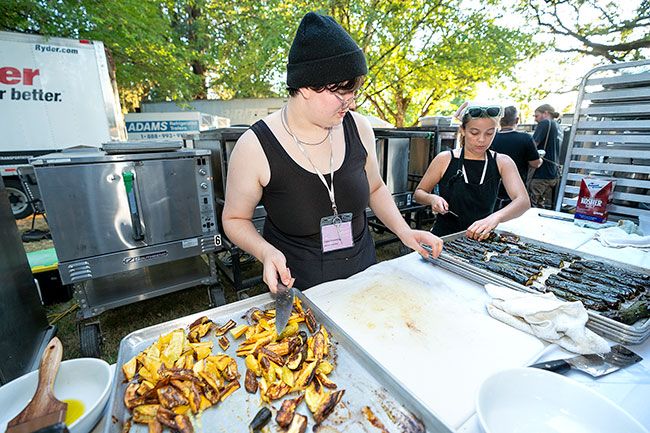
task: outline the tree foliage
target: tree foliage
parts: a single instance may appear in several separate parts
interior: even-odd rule
[[[650,47],[650,0],[619,2],[607,0],[524,0],[520,6],[520,10],[528,14],[536,25],[549,34],[572,39],[578,45],[567,48],[556,45],[557,52],[570,52],[605,58],[611,62],[635,60],[647,57]]]
[[[365,52],[370,70],[364,89],[366,103],[359,108],[400,126],[413,124],[420,117],[445,107],[445,102],[471,96],[477,82],[507,79],[508,73],[519,60],[530,57],[535,47],[527,33],[496,25],[496,15],[488,13],[483,6],[491,4],[492,0],[481,0],[480,9],[464,9],[460,0],[325,0],[308,2],[303,0],[129,0],[112,1],[87,0],[16,0],[0,3],[0,29],[55,36],[102,40],[112,53],[123,107],[132,110],[143,100],[186,100],[214,96],[224,99],[239,97],[269,97],[283,94],[287,54],[300,18],[311,9],[332,15],[349,31]]]
[[[536,46],[532,43],[531,36],[520,31],[501,27],[495,24],[496,16],[492,16],[485,10],[473,10],[463,9],[461,2],[456,0],[413,0],[397,2],[380,0],[350,2],[336,2],[331,9],[332,14],[346,26],[360,43],[367,55],[370,71],[365,91],[370,107],[378,116],[398,126],[406,126],[416,123],[418,118],[443,108],[445,102],[471,96],[478,82],[493,82],[507,78],[508,72],[516,63],[532,55]]]
[[[159,1],[145,0],[125,0],[107,2],[98,0],[60,0],[56,1],[40,0],[19,0],[0,3],[0,29],[4,30],[39,34],[50,36],[97,40],[104,43],[115,66],[121,101],[124,108],[131,109],[138,106],[142,98],[150,94],[163,98],[194,98],[200,91],[202,84],[199,78],[188,66],[192,58],[190,50],[178,42],[178,36],[174,31],[170,16]]]
[[[531,56],[535,47],[529,34],[495,25],[496,16],[491,17],[484,11],[462,11],[460,0],[403,0],[399,2],[388,0],[330,0],[311,2],[296,1],[236,2],[241,6],[233,8],[234,18],[231,22],[222,52],[228,63],[216,74],[215,87],[221,93],[228,88],[233,96],[245,97],[266,96],[268,91],[281,92],[285,72],[288,49],[300,19],[307,11],[314,10],[331,15],[347,30],[362,48],[368,60],[369,72],[364,89],[361,110],[374,114],[398,126],[412,125],[420,117],[444,106],[439,102],[471,96],[477,82],[503,79],[511,68],[520,60]]]

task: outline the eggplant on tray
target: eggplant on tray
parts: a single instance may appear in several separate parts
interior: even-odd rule
[[[201,317],[184,329],[178,329],[159,337],[157,341],[122,365],[122,370],[127,386],[122,400],[132,416],[125,424],[125,433],[133,423],[147,424],[150,433],[160,433],[164,427],[182,433],[193,433],[192,419],[205,410],[212,410],[239,389],[241,376],[235,359],[223,353],[213,354],[214,342],[201,340],[212,332],[223,352],[231,345],[226,333],[234,340],[242,339],[236,350],[236,355],[243,358],[246,369],[244,380],[245,390],[251,394],[259,393],[261,405],[267,405],[292,393],[294,398],[285,399],[277,412],[276,423],[288,432],[305,432],[308,423],[307,417],[297,412],[302,402],[311,413],[317,426],[324,421],[334,410],[344,394],[328,377],[335,368],[331,355],[331,342],[327,328],[317,324],[311,311],[303,309],[300,299],[296,297],[292,313],[283,332],[279,336],[275,330],[275,310],[251,309],[245,316],[248,322],[240,325],[231,320],[223,326],[218,326],[206,317]],[[250,429],[258,431],[271,420],[271,412],[265,406],[250,423]],[[299,328],[303,322],[311,335]]]
[[[248,328],[244,331],[245,340],[238,345],[237,355],[245,358],[246,371],[245,389],[252,394],[259,391],[261,402],[270,403],[292,393],[298,394],[296,398],[284,400],[276,418],[277,423],[285,429],[291,425],[297,408],[304,399],[315,420],[316,424],[320,424],[333,410],[344,394],[345,390],[331,392],[327,389],[336,389],[337,385],[327,377],[335,369],[330,360],[331,344],[328,331],[325,327],[316,323],[311,310],[304,310],[299,299],[295,298],[294,307],[284,331],[280,335],[276,335],[274,319],[276,312],[272,309],[264,311],[256,309],[246,315],[249,321]],[[312,335],[300,330],[299,323],[304,323]],[[301,420],[294,428],[302,428]]]
[[[147,424],[151,433],[161,432],[163,426],[182,433],[192,433],[193,429],[190,417],[222,402],[240,387],[236,361],[228,355],[222,354],[212,355],[213,343],[200,341],[215,325],[206,318],[201,318],[190,326],[190,330],[186,333],[184,329],[178,329],[160,337],[156,342],[124,364],[121,369],[128,383],[124,397],[124,404],[132,412],[132,421],[136,423]]]
[[[569,301],[581,301],[587,308],[627,325],[631,325],[640,320],[650,317],[650,275],[618,267],[592,259],[586,259],[576,254],[528,241],[524,241],[514,235],[493,233],[489,238],[483,241],[472,240],[464,236],[445,242],[445,251],[475,267],[494,273],[520,284],[544,292],[552,292],[559,297]]]

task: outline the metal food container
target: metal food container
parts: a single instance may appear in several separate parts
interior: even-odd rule
[[[599,334],[623,344],[640,344],[650,336],[650,318],[642,319],[630,326],[607,317],[596,311],[587,309],[589,319],[587,326]],[[511,288],[520,291],[539,294],[540,292],[533,287],[525,286],[495,273],[476,267],[462,259],[443,251],[437,259],[429,259],[429,261],[443,268],[483,285],[489,283]],[[522,241],[560,252],[575,255],[587,260],[593,260],[630,271],[643,274],[647,273],[647,269],[640,268],[571,249],[549,244],[539,241],[495,229],[495,233],[500,234],[516,236]],[[455,234],[444,236],[443,241],[450,242],[466,235],[464,231]]]
[[[317,321],[328,330],[331,340],[335,369],[328,377],[346,392],[333,413],[314,431],[341,432],[368,432],[377,429],[366,417],[361,409],[368,407],[389,432],[437,432],[452,433],[451,429],[439,419],[360,346],[356,343],[302,293],[296,293],[305,308],[311,308]],[[119,433],[130,415],[123,402],[126,385],[121,366],[157,340],[159,336],[180,328],[185,328],[200,316],[206,316],[218,324],[223,324],[232,319],[239,324],[246,323],[242,318],[249,309],[255,307],[264,309],[273,308],[273,301],[268,293],[210,310],[133,332],[122,340],[119,351],[115,376],[109,406],[110,422],[106,423],[104,433]],[[207,409],[201,414],[199,422],[203,433],[248,432],[248,425],[261,407],[259,394],[248,394],[243,386],[223,402],[214,407]],[[242,383],[246,369],[244,359],[234,355],[241,340],[231,341],[230,347],[224,352],[236,360]],[[295,412],[307,416],[310,431],[315,424],[310,412],[302,402]],[[145,433],[148,426],[140,424],[132,424],[130,433]],[[270,432],[283,432],[273,419],[266,427]],[[279,409],[283,400],[272,401],[272,408]],[[219,350],[215,337],[210,334],[209,338],[214,340],[215,351]],[[284,397],[289,399],[297,397],[295,393]]]

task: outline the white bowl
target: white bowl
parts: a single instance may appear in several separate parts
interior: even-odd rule
[[[74,422],[68,426],[70,433],[88,433],[97,423],[102,414],[108,399],[112,380],[112,373],[109,364],[102,360],[94,358],[79,358],[62,362],[55,380],[54,389],[54,395],[58,400],[73,399],[83,402],[85,412]],[[7,423],[23,410],[32,397],[36,390],[38,379],[38,371],[33,371],[10,382],[0,388],[0,432],[5,432]]]
[[[486,379],[480,387],[477,397],[477,412],[481,426],[486,433],[612,433],[647,433],[649,432],[620,407],[591,389],[559,374],[535,368],[515,368],[499,372]]]

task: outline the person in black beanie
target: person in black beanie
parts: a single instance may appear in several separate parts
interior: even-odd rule
[[[368,70],[363,52],[346,31],[331,17],[311,12],[305,15],[299,25],[289,53],[287,68],[288,103],[280,110],[257,122],[240,137],[230,157],[225,204],[222,217],[223,229],[230,240],[264,264],[263,278],[272,292],[277,292],[279,280],[285,285],[305,289],[330,280],[346,278],[376,263],[374,243],[368,228],[366,208],[370,207],[378,218],[409,247],[426,257],[430,254],[422,245],[428,245],[433,256],[438,256],[442,248],[442,240],[426,231],[414,230],[404,221],[379,173],[373,130],[368,120],[354,111],[358,96],[357,92],[363,83]],[[267,214],[262,236],[257,232],[251,220],[257,203],[263,204]]]

